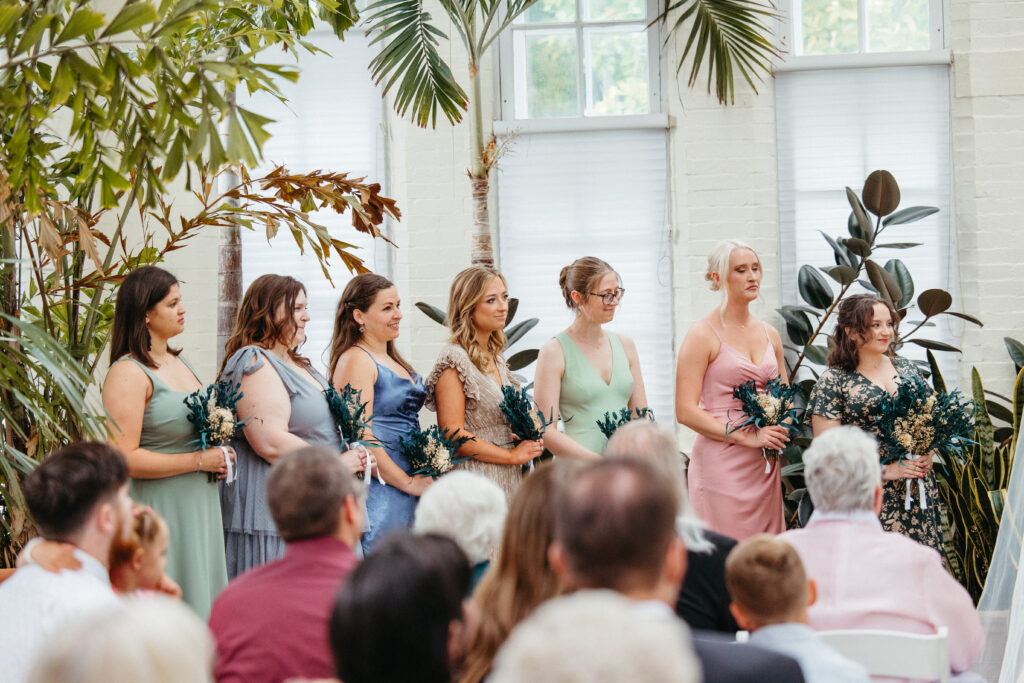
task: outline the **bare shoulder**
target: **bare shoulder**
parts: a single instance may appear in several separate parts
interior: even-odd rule
[[[116,386],[120,390],[137,385],[141,387],[149,387],[152,383],[149,377],[143,369],[136,363],[126,359],[114,363],[109,369],[104,381],[104,387],[108,386]]]
[[[618,332],[614,333],[619,339],[621,344],[628,356],[635,357],[637,354],[637,348],[633,339],[627,335]]]
[[[376,364],[370,355],[359,348],[353,346],[343,352],[339,358],[337,367],[334,372],[335,376],[340,375],[351,377],[368,377],[375,378],[377,373]]]
[[[559,375],[564,371],[565,361],[561,345],[557,338],[552,338],[543,344],[540,349],[538,357],[537,366],[539,368],[549,369],[557,371]]]

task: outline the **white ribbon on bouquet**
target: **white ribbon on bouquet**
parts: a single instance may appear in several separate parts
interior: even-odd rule
[[[928,507],[924,478],[920,478],[916,480],[918,488],[921,509],[927,509]],[[906,479],[905,510],[910,511],[913,500],[912,489],[914,481],[913,479]],[[918,456],[910,454],[905,454],[904,457],[909,460],[916,460]]]

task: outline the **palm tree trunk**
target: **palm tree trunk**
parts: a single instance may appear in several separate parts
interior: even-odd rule
[[[234,329],[235,320],[242,295],[241,242],[239,225],[233,224],[221,229],[218,250],[219,272],[218,278],[217,341],[217,369],[222,366],[225,346]]]
[[[488,200],[489,188],[489,168],[484,159],[484,146],[480,80],[477,65],[471,62],[469,67],[471,88],[469,115],[470,119],[472,164],[469,173],[472,188],[473,216],[471,259],[473,265],[495,266],[490,225]]]

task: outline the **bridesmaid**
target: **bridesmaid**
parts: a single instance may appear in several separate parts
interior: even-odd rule
[[[575,314],[575,322],[541,348],[535,374],[535,399],[540,410],[546,415],[553,413],[564,421],[564,433],[550,425],[545,434],[545,444],[554,455],[589,459],[598,459],[607,441],[597,424],[607,412],[646,407],[647,401],[635,343],[628,336],[604,331],[601,326],[611,321],[624,294],[618,274],[604,261],[594,257],[582,257],[560,271],[559,283],[566,304]]]
[[[167,341],[184,331],[185,310],[177,280],[169,273],[152,265],[132,271],[124,280],[116,297],[110,356],[111,366],[104,383],[101,400],[109,416],[113,443],[125,454],[131,477],[131,496],[136,502],[152,507],[165,519],[169,532],[166,573],[182,587],[183,599],[205,619],[215,597],[227,582],[221,514],[216,485],[208,482],[208,472],[223,477],[227,472],[227,459],[236,457],[232,448],[195,450],[196,429],[188,420],[184,397],[203,386],[190,365]]]
[[[899,382],[918,373],[911,361],[895,357],[892,346],[897,337],[898,315],[885,301],[869,294],[848,297],[839,306],[833,346],[827,361],[828,369],[822,373],[812,392],[806,412],[810,418],[815,437],[839,424],[851,424],[878,435],[878,430],[874,417],[884,396],[895,392]],[[939,495],[931,454],[912,460],[906,459],[882,466],[883,498],[880,520],[885,531],[901,533],[920,543],[930,546],[944,556]],[[908,479],[923,479],[928,507],[921,509],[916,484],[913,488],[914,502],[909,510],[905,509],[906,483]]]
[[[753,379],[761,390],[769,380],[779,376],[787,383],[781,338],[775,329],[755,317],[748,307],[758,297],[762,273],[758,255],[746,244],[731,239],[719,242],[709,256],[705,278],[710,281],[712,291],[722,291],[722,305],[690,328],[679,351],[676,378],[676,415],[679,422],[697,432],[688,471],[688,489],[695,511],[713,530],[740,540],[761,532],[778,533],[785,530],[780,467],[776,461],[766,475],[762,448],[782,450],[789,438],[785,427],[772,426],[757,430],[749,428],[729,433],[740,416],[740,402],[731,395],[735,386]]]
[[[240,386],[242,397],[237,406],[238,419],[246,421],[242,435],[234,440],[239,457],[238,480],[232,484],[222,484],[220,493],[225,534],[228,574],[231,578],[284,555],[285,543],[277,533],[266,499],[266,480],[272,464],[282,455],[308,445],[323,445],[337,451],[340,447],[339,434],[325,396],[327,381],[298,350],[306,338],[304,329],[310,319],[304,287],[298,280],[288,276],[268,274],[259,277],[247,289],[237,314],[235,328],[225,347],[225,359],[220,374],[220,380]],[[365,468],[365,452],[358,449],[348,451],[341,457],[354,472]]]
[[[518,386],[501,355],[506,339],[503,331],[508,312],[508,291],[503,275],[490,267],[473,266],[462,271],[454,278],[450,291],[447,321],[452,334],[448,343],[442,350],[426,383],[427,407],[437,412],[439,425],[443,429],[459,430],[461,434],[476,437],[460,449],[459,456],[474,455],[473,459],[464,462],[457,467],[483,474],[499,485],[510,501],[522,480],[522,465],[541,455],[543,448],[542,441],[523,441],[513,447],[514,437],[499,407],[503,399],[502,385]]]
[[[337,307],[329,364],[332,384],[340,390],[349,385],[362,392],[362,400],[368,403],[368,410],[373,417],[371,431],[365,438],[378,440],[382,446],[372,449],[383,485],[375,478],[371,479],[367,502],[367,518],[362,543],[364,553],[369,554],[378,540],[388,531],[411,527],[418,498],[433,481],[429,476],[407,474],[412,467],[399,451],[399,438],[419,428],[418,414],[425,401],[426,393],[422,380],[396,350],[394,340],[399,336],[400,303],[397,291],[390,280],[367,272],[351,279],[343,292]]]

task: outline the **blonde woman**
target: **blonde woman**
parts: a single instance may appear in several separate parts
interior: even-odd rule
[[[458,273],[451,284],[448,308],[449,343],[443,348],[425,385],[427,389],[427,407],[437,412],[439,426],[443,429],[458,429],[463,435],[475,437],[460,449],[459,456],[474,456],[458,467],[485,475],[501,487],[510,500],[522,480],[522,465],[541,455],[543,448],[541,440],[516,442],[498,405],[503,401],[502,386],[509,385],[519,388],[500,353],[505,343],[504,327],[508,312],[508,290],[503,276],[492,268],[473,266]]]
[[[573,323],[541,348],[535,374],[535,398],[539,409],[546,415],[552,413],[562,418],[565,432],[559,432],[553,424],[545,433],[546,446],[554,455],[589,460],[599,459],[607,440],[596,424],[608,412],[648,407],[636,346],[627,335],[606,332],[602,325],[611,322],[625,292],[618,275],[608,263],[595,257],[584,257],[561,269],[559,284],[567,306],[576,315]]]
[[[690,328],[679,351],[676,378],[676,415],[679,422],[697,432],[688,473],[688,488],[693,507],[713,530],[740,540],[761,532],[778,533],[785,530],[780,469],[776,462],[766,474],[762,448],[781,450],[789,439],[784,427],[772,426],[757,430],[751,428],[730,432],[741,413],[739,401],[732,396],[734,386],[753,380],[761,390],[769,380],[779,376],[787,383],[781,339],[776,330],[753,315],[749,305],[758,297],[762,275],[760,260],[751,247],[733,239],[719,242],[710,255],[705,276],[714,291],[722,292],[722,304]]]

